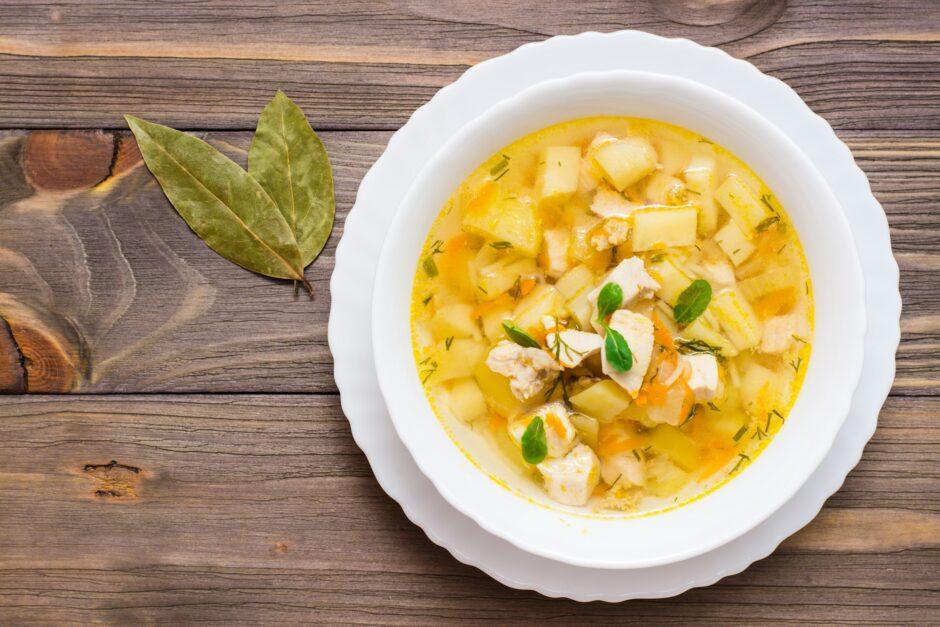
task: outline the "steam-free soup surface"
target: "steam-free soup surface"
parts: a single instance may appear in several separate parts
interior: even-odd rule
[[[812,333],[812,291],[798,236],[774,194],[744,163],[719,146],[687,130],[651,120],[605,117],[566,122],[529,135],[494,154],[460,185],[431,228],[414,281],[412,312],[416,367],[437,412],[468,426],[457,438],[481,438],[555,503],[597,511],[644,511],[684,500],[743,470],[783,425],[808,365]]]

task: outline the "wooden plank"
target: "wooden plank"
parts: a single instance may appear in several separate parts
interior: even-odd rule
[[[198,3],[68,2],[51,5],[20,0],[0,3],[0,128],[38,127],[121,128],[121,114],[131,112],[182,128],[253,129],[258,112],[278,87],[287,90],[322,128],[395,128],[404,122],[413,110],[475,63],[552,35],[634,28],[719,46],[793,85],[809,104],[839,128],[904,129],[940,127],[937,33],[928,26],[940,19],[939,5],[929,0],[847,4],[837,0],[788,2],[783,13],[759,9],[717,24],[698,26],[669,21],[653,9],[653,3],[611,3],[601,0],[552,2],[534,11],[524,5],[491,0],[469,4],[423,0],[379,5],[353,0],[325,3],[313,8],[298,0],[278,3],[276,9],[260,4],[237,5],[219,0]]]
[[[218,257],[195,237],[174,211],[144,168],[128,135],[104,133],[99,141],[113,147],[114,157],[103,151],[96,162],[83,147],[86,139],[53,141],[55,159],[68,162],[70,145],[86,156],[77,190],[48,190],[24,172],[43,171],[49,151],[25,151],[33,135],[19,131],[0,134],[0,167],[8,185],[0,185],[0,311],[25,337],[19,348],[34,371],[30,391],[140,392],[335,392],[325,332],[329,307],[328,285],[336,243],[359,181],[389,138],[388,132],[329,132],[322,134],[335,164],[338,222],[326,250],[307,272],[317,294],[313,300],[292,294],[288,284],[253,275]],[[940,259],[940,214],[931,210],[940,196],[940,134],[933,132],[866,133],[850,131],[843,132],[889,215],[894,246],[901,265],[905,339],[898,356],[897,393],[937,394],[940,377],[940,304],[936,288]],[[250,133],[208,133],[215,144],[242,162]],[[89,189],[103,162],[110,164],[112,175]],[[3,363],[21,363],[8,345]]]
[[[151,396],[18,396],[0,406],[0,584],[0,623],[106,620],[123,623],[162,619],[176,622],[210,618],[245,622],[318,618],[331,622],[436,623],[454,620],[538,621],[567,616],[596,621],[618,619],[752,621],[757,613],[763,619],[826,622],[928,622],[936,616],[940,538],[938,471],[940,398],[891,398],[862,464],[815,522],[786,542],[773,556],[711,588],[691,591],[674,601],[582,606],[506,589],[432,544],[381,491],[352,439],[334,396],[299,395]]]

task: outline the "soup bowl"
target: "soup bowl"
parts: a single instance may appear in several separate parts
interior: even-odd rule
[[[397,210],[379,260],[372,307],[372,334],[378,380],[396,431],[421,470],[450,504],[489,532],[532,554],[579,566],[597,568],[640,568],[680,561],[715,549],[748,531],[781,507],[809,477],[827,454],[845,418],[861,371],[865,330],[864,285],[854,242],[840,205],[821,176],[793,142],[756,112],[718,91],[686,79],[642,72],[615,71],[579,74],[540,83],[500,103],[460,129],[423,168]],[[755,460],[723,485],[678,507],[640,514],[598,514],[553,503],[507,464],[484,438],[475,437],[468,427],[442,413],[439,419],[424,391],[413,356],[411,333],[411,293],[422,247],[434,219],[465,177],[498,149],[534,131],[562,121],[597,115],[615,115],[656,119],[685,127],[727,148],[752,168],[773,190],[799,233],[814,284],[815,315],[813,352],[799,397],[775,439]]]

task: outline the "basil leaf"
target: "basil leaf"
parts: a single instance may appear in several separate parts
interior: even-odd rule
[[[597,301],[598,315],[600,321],[602,322],[610,315],[620,308],[623,301],[623,291],[620,285],[616,283],[610,282],[604,285],[599,293]]]
[[[620,332],[608,326],[606,327],[605,348],[605,356],[609,364],[618,372],[627,372],[632,368],[633,362],[633,358],[632,353],[626,340]]]
[[[701,315],[706,309],[712,297],[712,289],[709,283],[702,279],[696,279],[681,293],[674,308],[674,317],[677,324],[682,325],[688,325]]]
[[[180,131],[131,116],[124,116],[136,139],[145,163],[178,213],[207,245],[223,257],[251,271],[271,277],[297,280],[313,291],[303,274],[304,264],[294,233],[268,194],[246,171],[204,141]]]
[[[312,262],[323,249],[332,230],[335,212],[335,204],[331,166],[326,150],[299,107],[279,90],[276,95],[261,113],[248,155],[248,171],[267,192],[295,233],[304,267]]]
[[[541,348],[538,342],[522,329],[508,322],[504,321],[502,324],[504,330],[507,336],[514,342],[520,346],[534,348]]]
[[[528,424],[521,438],[521,448],[523,457],[525,461],[531,464],[538,464],[544,460],[548,452],[547,439],[542,418],[536,415]]]

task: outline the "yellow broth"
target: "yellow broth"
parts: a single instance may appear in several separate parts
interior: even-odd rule
[[[799,391],[810,357],[813,313],[812,288],[800,241],[783,207],[763,181],[732,153],[691,131],[653,120],[618,117],[593,117],[558,124],[526,136],[498,151],[462,182],[431,227],[415,275],[412,300],[412,334],[417,371],[436,412],[464,424],[552,500],[591,511],[647,511],[690,499],[741,471],[779,431]],[[598,291],[611,281],[623,287],[612,317],[598,310]],[[607,352],[612,327],[623,337],[633,360],[629,367]],[[708,302],[690,321],[690,301]],[[511,338],[503,322],[523,334]]]

